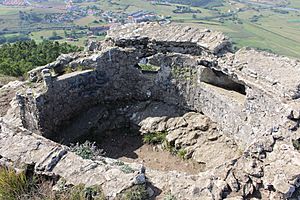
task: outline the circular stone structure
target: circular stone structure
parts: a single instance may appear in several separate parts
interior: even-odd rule
[[[56,61],[45,66],[39,67],[29,72],[31,84],[17,82],[9,84],[1,88],[2,97],[7,97],[5,91],[19,91],[1,115],[0,158],[26,163],[36,163],[36,170],[42,173],[52,173],[59,174],[72,184],[83,183],[87,185],[100,184],[108,199],[113,199],[121,192],[135,184],[140,180],[141,163],[128,163],[124,171],[124,165],[115,159],[104,157],[94,160],[85,160],[69,151],[67,147],[59,143],[67,144],[83,137],[105,134],[121,129],[133,129],[144,135],[159,132],[166,132],[166,140],[171,147],[184,152],[184,157],[205,167],[195,174],[155,170],[147,168],[145,175],[155,195],[161,198],[170,193],[179,199],[249,199],[253,198],[268,199],[293,199],[299,196],[300,177],[299,128],[300,112],[299,99],[300,61],[247,48],[231,53],[231,42],[221,33],[173,24],[163,26],[153,23],[143,23],[122,26],[110,30],[105,41],[100,42],[94,41],[87,47],[87,51],[60,56]],[[72,73],[66,73],[68,67],[72,69]]]

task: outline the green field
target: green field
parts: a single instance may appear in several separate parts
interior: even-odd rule
[[[289,4],[284,8],[274,6],[270,7],[258,6],[242,3],[235,0],[224,0],[223,6],[217,7],[191,7],[192,10],[199,10],[202,12],[197,14],[187,13],[180,14],[172,12],[179,4],[159,5],[153,5],[150,1],[142,0],[99,0],[96,2],[90,2],[74,3],[82,8],[95,5],[104,11],[111,11],[115,13],[128,13],[140,10],[145,10],[152,11],[160,16],[169,17],[173,23],[182,23],[203,28],[207,28],[223,32],[230,37],[237,49],[246,46],[263,49],[292,57],[300,57],[300,0],[289,0]],[[23,11],[41,13],[64,13],[64,4],[62,0],[50,1],[46,5],[54,5],[51,9],[45,9],[30,7],[10,7],[0,6],[0,31],[4,29],[20,31],[28,30],[30,38],[40,41],[44,38],[50,37],[53,33],[52,27],[56,27],[55,30],[59,36],[64,37],[64,26],[75,27],[86,27],[102,25],[103,23],[94,24],[94,20],[103,21],[102,16],[87,16],[76,20],[71,23],[61,24],[32,24],[32,26],[22,24],[18,16],[19,11]],[[78,41],[72,41],[73,44],[83,45],[87,37],[80,37]],[[292,9],[287,12],[282,12],[286,9]],[[36,27],[41,27],[41,30],[37,30]],[[101,35],[99,39],[104,38]],[[60,41],[67,41],[65,39]]]

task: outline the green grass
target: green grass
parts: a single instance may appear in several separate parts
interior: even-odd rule
[[[136,0],[113,0],[109,2],[108,0],[100,0],[96,2],[75,3],[83,8],[90,5],[96,5],[105,11],[111,11],[120,13],[124,12],[128,13],[140,10],[149,10],[163,16],[170,16],[173,21],[203,28],[208,28],[214,30],[222,31],[231,38],[238,48],[246,46],[263,49],[269,49],[276,53],[300,58],[300,49],[299,45],[300,39],[300,16],[299,12],[291,11],[287,14],[276,13],[270,9],[260,9],[259,12],[249,8],[249,5],[235,1],[232,5],[225,1],[223,7],[215,7],[218,11],[205,9],[204,7],[192,7],[192,9],[198,9],[202,12],[197,14],[197,19],[193,18],[192,13],[178,14],[173,12],[178,4],[170,4],[170,6],[162,5],[153,5],[150,1]],[[64,5],[63,1],[51,1],[46,3],[54,7],[46,10],[32,7],[24,8],[0,6],[0,30],[7,28],[10,30],[27,30],[29,26],[25,25],[20,26],[20,22],[18,18],[18,10],[27,11],[31,9],[34,12],[46,12],[50,13],[57,12],[65,12],[61,9]],[[103,25],[93,23],[94,20],[100,20],[102,17],[88,16],[66,25],[92,26]],[[225,23],[219,22],[221,13],[225,14],[230,10],[236,13],[240,8],[244,8],[244,11],[241,11],[236,14],[238,18],[243,24],[237,24],[225,16]],[[30,37],[37,40],[41,40],[41,36],[48,37],[52,35],[52,30],[44,30],[38,32],[34,31]],[[300,8],[300,1],[296,0],[290,0],[288,7],[295,8]],[[76,41],[67,41],[72,44],[83,46],[87,38],[83,37]],[[264,15],[255,23],[251,23],[250,20],[255,15]],[[34,24],[33,27],[41,26],[45,28],[53,26],[48,24]],[[63,36],[63,30],[57,30],[58,35]],[[95,39],[102,40],[102,36]],[[67,40],[63,38],[62,42]]]
[[[162,144],[166,139],[167,132],[157,132],[153,133],[149,133],[144,135],[143,138],[143,142],[149,144],[154,144],[154,145],[158,144]]]
[[[74,144],[71,145],[70,150],[75,153],[75,154],[80,156],[85,159],[94,159],[98,156],[100,156],[104,154],[102,149],[98,149],[96,146],[96,144],[88,141],[86,141],[82,144],[80,144],[78,143],[74,145]]]
[[[82,184],[75,186],[65,186],[66,181],[62,181],[61,187],[59,191],[52,191],[53,182],[48,180],[44,177],[35,174],[31,177],[27,177],[25,172],[18,173],[14,170],[9,168],[4,168],[0,166],[0,200],[7,200],[30,199],[57,200],[84,200],[88,199],[93,200],[105,200],[105,196],[103,192],[101,187],[97,185],[88,187]],[[50,179],[50,177],[47,178]]]
[[[3,85],[4,85],[10,82],[10,81],[14,81],[18,79],[17,78],[9,76],[8,76],[1,74],[0,75],[0,86]]]
[[[27,179],[27,178],[23,172],[18,174],[13,170],[12,169],[0,168],[0,200],[15,200],[25,194],[29,192],[30,183]]]
[[[116,200],[144,200],[149,199],[149,195],[146,189],[146,186],[144,185],[136,185],[129,188],[127,189],[117,196]]]
[[[183,149],[179,149],[177,152],[177,156],[181,158],[181,159],[185,159],[185,157],[187,153],[187,151],[186,150],[182,148]]]
[[[160,67],[158,66],[153,65],[149,64],[139,64],[139,66],[140,66],[142,70],[149,71],[159,71]]]

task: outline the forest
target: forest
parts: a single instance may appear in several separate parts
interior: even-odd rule
[[[67,44],[68,43],[61,43],[44,40],[44,41],[40,43],[36,43],[33,39],[29,41],[25,41],[17,42],[13,44],[5,44],[0,47],[0,74],[17,77],[22,76],[27,72],[34,68],[38,66],[42,66],[48,63],[55,61],[59,55],[77,51],[81,50],[79,47]]]

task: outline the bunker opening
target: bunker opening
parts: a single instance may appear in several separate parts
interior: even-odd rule
[[[200,80],[202,82],[215,86],[222,88],[226,90],[233,91],[238,93],[242,95],[246,95],[246,86],[238,82],[232,78],[225,74],[223,72],[208,68],[204,68]]]

